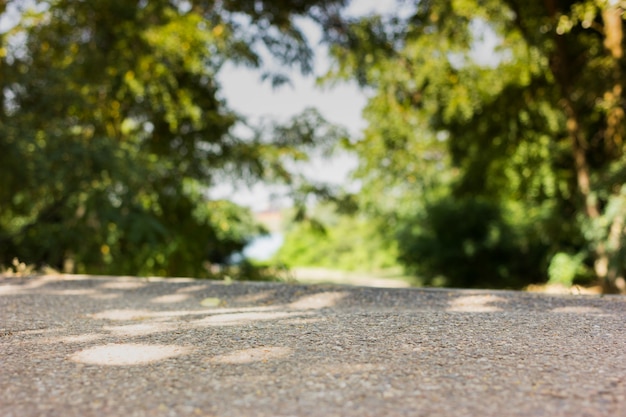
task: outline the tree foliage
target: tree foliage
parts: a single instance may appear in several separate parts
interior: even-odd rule
[[[377,224],[366,217],[357,213],[346,214],[337,209],[337,203],[329,204],[319,204],[313,211],[312,217],[302,221],[293,222],[286,230],[285,242],[278,252],[274,257],[274,262],[291,267],[322,267],[347,271],[357,271],[380,272],[397,267],[397,251],[392,241],[384,238],[384,234]]]
[[[9,264],[14,256],[25,262],[61,268],[72,261],[79,272],[206,276],[208,263],[225,263],[260,231],[247,211],[225,201],[207,201],[206,189],[222,180],[261,178],[289,183],[293,179],[284,162],[302,157],[302,147],[333,139],[306,128],[314,118],[317,126],[324,123],[316,112],[308,112],[288,126],[242,139],[233,133],[234,125],[246,121],[228,108],[215,78],[226,61],[254,67],[276,84],[285,80],[283,68],[296,65],[305,73],[311,71],[313,53],[296,23],[298,16],[311,16],[319,20],[343,3],[339,0],[297,1],[236,1],[43,0],[24,3],[11,1],[6,11],[20,20],[0,37],[0,264]]]
[[[428,204],[425,208],[413,217],[403,220],[409,224],[403,225],[398,234],[400,250],[399,258],[409,270],[421,278],[421,282],[426,285],[462,288],[483,288],[487,287],[520,288],[530,281],[528,277],[538,280],[539,267],[543,261],[542,252],[545,248],[532,232],[529,225],[510,219],[506,210],[495,202],[482,198],[455,198],[447,197]]]
[[[449,285],[514,287],[545,279],[568,280],[592,270],[607,292],[625,291],[625,181],[624,2],[620,0],[400,0],[390,15],[342,16],[343,0],[282,1],[130,0],[0,2],[0,12],[20,17],[16,24],[0,34],[0,263],[8,264],[14,259],[61,268],[70,261],[83,272],[205,276],[208,263],[226,263],[258,230],[247,211],[225,201],[207,201],[206,188],[226,180],[263,178],[285,183],[300,191],[295,200],[304,206],[307,192],[328,196],[333,191],[320,184],[312,184],[290,171],[294,161],[306,159],[311,149],[335,141],[341,134],[311,110],[283,126],[269,125],[244,138],[236,135],[234,127],[246,121],[225,104],[216,77],[227,60],[258,69],[261,78],[277,85],[288,81],[285,68],[294,66],[306,74],[312,70],[312,51],[297,23],[300,17],[310,17],[322,27],[334,61],[327,80],[356,79],[371,95],[364,114],[369,123],[362,138],[348,143],[359,155],[360,204],[395,240],[386,246],[397,248],[402,262],[429,282]],[[347,220],[336,229],[362,227]]]
[[[362,162],[359,176],[364,182],[363,199],[398,229],[403,258],[407,265],[428,266],[429,275],[453,278],[446,266],[455,241],[460,250],[469,233],[478,239],[489,230],[491,221],[502,225],[501,236],[532,220],[521,236],[516,232],[499,244],[482,244],[483,260],[468,262],[463,285],[508,286],[514,263],[498,251],[519,252],[530,243],[544,254],[516,278],[517,282],[545,279],[551,257],[560,253],[581,253],[609,293],[624,288],[624,167],[624,2],[597,0],[548,0],[522,1],[431,0],[399,2],[399,11],[389,16],[372,15],[354,19],[346,18],[328,29],[327,40],[331,43],[335,65],[328,79],[355,79],[373,92],[365,113],[369,123],[362,140],[354,144]],[[489,262],[494,267],[487,282],[483,271]],[[501,207],[504,214],[499,216],[488,207]],[[418,221],[422,213],[428,213],[426,222]],[[473,224],[480,226],[476,232],[466,229]],[[444,205],[435,202],[447,195]],[[474,219],[475,208],[483,213]]]

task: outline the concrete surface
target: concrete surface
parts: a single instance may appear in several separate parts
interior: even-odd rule
[[[401,416],[626,416],[626,298],[615,296],[562,296],[490,291],[396,289],[257,283],[225,283],[182,279],[164,280],[74,276],[41,276],[28,278],[0,277],[0,416]]]

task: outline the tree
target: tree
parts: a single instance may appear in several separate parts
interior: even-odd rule
[[[310,129],[311,119],[321,126],[324,122],[316,112],[308,112],[291,124],[247,139],[235,136],[233,126],[246,121],[226,106],[215,77],[226,60],[254,67],[276,85],[287,80],[281,68],[275,69],[270,65],[297,66],[306,74],[312,70],[312,52],[295,20],[306,15],[319,20],[343,4],[343,0],[293,1],[230,1],[44,0],[26,3],[12,2],[0,11],[20,16],[19,22],[0,35],[0,258],[0,264],[9,264],[14,256],[25,262],[62,268],[70,262],[80,272],[207,276],[207,263],[225,263],[260,231],[247,211],[224,201],[207,201],[206,189],[220,180],[260,178],[290,183],[294,180],[284,164],[288,160],[303,157],[302,148],[333,139],[326,129],[324,138]]]
[[[425,0],[412,2],[402,1],[394,16],[368,16],[356,19],[336,19],[326,32],[337,64],[328,78],[355,79],[374,92],[365,113],[370,123],[361,142],[354,144],[362,160],[364,191],[382,189],[401,202],[392,202],[400,211],[418,213],[426,209],[423,202],[437,201],[444,193],[462,205],[468,198],[492,203],[537,245],[545,252],[544,259],[537,261],[536,271],[546,270],[551,256],[562,252],[585,253],[606,292],[624,291],[624,175],[624,60],[623,51],[624,3],[619,1],[589,0],[482,1],[468,0]],[[412,227],[409,214],[399,228]]]
[[[274,256],[274,261],[289,267],[320,267],[350,271],[362,271],[379,273],[397,267],[395,247],[391,246],[389,240],[382,239],[378,226],[368,218],[356,212],[346,213],[346,208],[342,201],[317,205],[307,219],[289,224],[285,231],[285,242]]]
[[[577,190],[580,197],[577,210],[582,216],[582,226],[594,258],[594,269],[606,292],[626,291],[624,276],[624,217],[626,209],[624,182],[624,110],[626,106],[623,87],[624,79],[624,13],[625,3],[616,0],[571,2],[547,0],[539,10],[527,9],[520,3],[510,0],[509,5],[516,15],[514,23],[528,44],[537,49],[548,58],[548,74],[552,75],[557,107],[563,113],[567,143],[572,155]],[[550,37],[542,42],[537,39],[538,17],[542,18],[551,25]]]

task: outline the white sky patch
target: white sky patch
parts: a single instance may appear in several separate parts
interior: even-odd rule
[[[295,72],[291,73],[292,86],[286,85],[273,89],[269,81],[262,82],[259,73],[250,69],[227,64],[221,71],[218,77],[221,85],[221,90],[231,108],[255,121],[262,118],[283,122],[300,113],[308,107],[317,108],[324,117],[331,122],[345,126],[352,134],[357,133],[366,125],[360,115],[367,100],[355,84],[349,83],[326,88],[317,87],[315,78],[311,76],[303,76]]]
[[[327,86],[319,86],[316,79],[325,74],[330,64],[327,47],[320,45],[321,33],[318,27],[310,21],[300,20],[298,23],[308,38],[315,51],[315,70],[313,75],[304,76],[295,70],[289,72],[291,83],[274,89],[269,81],[262,82],[258,71],[227,63],[218,75],[222,95],[226,100],[229,107],[248,118],[252,123],[262,119],[285,122],[309,107],[316,108],[324,118],[330,122],[345,127],[351,137],[359,137],[366,124],[361,114],[367,101],[366,95],[355,82],[342,82]],[[299,169],[301,173],[317,182],[324,182],[336,185],[345,185],[351,172],[357,167],[357,161],[355,156],[345,153],[329,158],[316,158],[310,163],[302,165]],[[215,199],[226,198],[257,211],[269,208],[272,204],[272,194],[280,195],[285,192],[285,187],[272,187],[257,183],[251,188],[229,184],[222,184],[211,189],[210,196]],[[360,15],[389,10],[389,3],[383,6],[381,2],[373,0],[355,0],[351,4],[347,12],[353,15]]]
[[[385,13],[398,6],[396,1],[366,0],[352,0],[349,5],[347,9],[347,13],[354,16],[365,15],[376,13]]]

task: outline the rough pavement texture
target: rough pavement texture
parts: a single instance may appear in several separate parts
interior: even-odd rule
[[[577,296],[552,296],[514,292],[393,289],[254,283],[225,283],[208,281],[49,276],[26,278],[0,277],[0,416],[456,416],[626,416],[626,299],[619,297]]]

